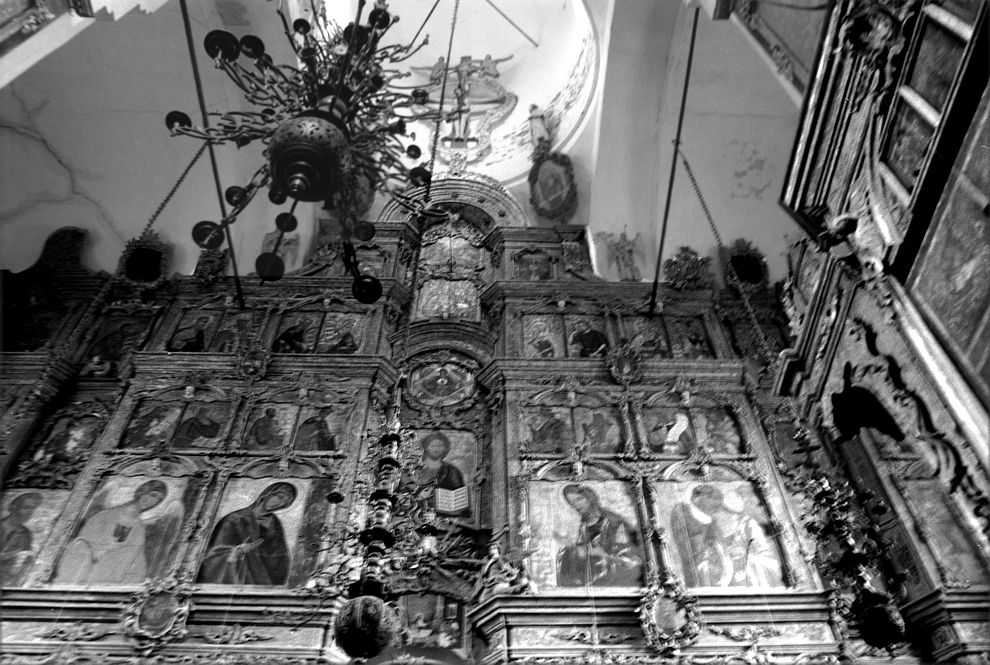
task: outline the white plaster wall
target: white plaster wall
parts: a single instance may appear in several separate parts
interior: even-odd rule
[[[163,116],[171,109],[185,110],[197,125],[201,123],[178,2],[173,0],[152,15],[134,10],[117,21],[98,21],[0,91],[0,267],[19,272],[36,261],[45,240],[57,228],[71,225],[86,229],[89,235],[84,252],[84,264],[93,269],[114,270],[126,241],[138,234],[202,143],[195,139],[168,136]],[[204,153],[153,228],[176,248],[171,269],[187,275],[193,271],[199,252],[189,238],[191,227],[199,220],[219,220],[220,211],[208,155]],[[239,36],[252,31],[253,16],[240,10],[222,16],[212,2],[190,2],[197,54],[209,111],[238,109],[243,97],[202,52],[202,37],[211,29],[226,27]],[[274,229],[275,209],[262,191],[232,228],[240,272],[251,273],[264,234]],[[262,162],[261,145],[238,149],[232,145],[216,147],[222,186],[243,185]],[[277,61],[290,61],[276,50],[285,37],[261,33]],[[272,6],[265,2],[257,6],[272,27]],[[311,226],[301,225],[303,251],[308,245]],[[309,214],[301,205],[296,215],[305,220]]]
[[[781,279],[786,272],[785,253],[790,237],[797,237],[798,227],[777,203],[796,130],[799,110],[778,79],[735,24],[729,21],[712,21],[701,13],[681,142],[726,245],[741,237],[751,240],[767,257],[772,280]],[[694,9],[681,3],[657,3],[637,0],[618,2],[610,31],[613,43],[609,50],[599,152],[592,192],[590,228],[593,234],[626,230],[630,239],[640,234],[635,258],[643,278],[652,280],[659,243],[659,229],[665,201]],[[663,259],[671,258],[683,244],[716,259],[716,244],[683,168],[678,164]],[[595,240],[598,268],[608,279],[617,277],[602,239]]]

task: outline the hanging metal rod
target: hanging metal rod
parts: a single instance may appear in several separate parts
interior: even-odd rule
[[[196,57],[191,25],[187,4],[187,0],[180,0],[180,4],[189,55],[194,78],[198,101],[203,121],[204,128],[208,130],[209,122],[202,82]],[[235,252],[228,223],[223,225],[230,256],[232,269],[235,286],[236,298],[239,309],[245,309],[244,295],[237,267]],[[211,166],[222,219],[226,219],[227,215],[224,196],[213,142],[208,141],[207,143]]]
[[[667,193],[660,231],[659,245],[648,313],[650,317],[655,315],[662,263],[662,258],[665,246],[666,235],[671,205],[682,129],[691,74],[700,9],[696,6],[694,14],[684,82],[673,147]]]

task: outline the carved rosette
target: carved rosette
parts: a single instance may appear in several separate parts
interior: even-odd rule
[[[147,580],[143,591],[133,596],[131,602],[124,610],[122,618],[122,627],[124,632],[132,641],[135,649],[147,656],[168,644],[183,640],[187,634],[186,622],[192,609],[192,604],[189,599],[195,588],[180,578],[168,578],[163,580]]]
[[[701,630],[700,612],[697,607],[698,599],[694,596],[687,593],[682,583],[675,578],[668,577],[661,581],[658,577],[653,577],[638,608],[640,621],[647,643],[666,657],[677,657],[681,650],[695,642]]]

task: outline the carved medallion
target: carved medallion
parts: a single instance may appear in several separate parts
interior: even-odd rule
[[[131,602],[124,611],[122,623],[125,634],[133,640],[136,646],[145,656],[170,643],[182,640],[187,635],[186,621],[192,608],[189,598],[194,588],[181,579],[169,578],[164,580],[147,581],[145,590],[134,596]]]
[[[682,648],[690,645],[696,640],[701,628],[699,611],[697,607],[697,598],[686,593],[681,583],[673,578],[668,578],[663,581],[653,580],[639,606],[639,614],[642,628],[647,641],[656,650],[662,652],[664,656],[676,656]]]

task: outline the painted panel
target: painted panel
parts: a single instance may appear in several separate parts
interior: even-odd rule
[[[194,402],[186,405],[179,423],[171,439],[171,447],[176,448],[207,448],[214,449],[220,447],[222,442],[220,438],[224,430],[224,425],[229,421],[232,411],[232,405],[226,402],[218,402],[202,403]]]
[[[751,483],[744,481],[714,483],[694,482],[657,483],[654,487],[654,509],[667,533],[672,566],[688,587],[784,587],[780,552],[772,536],[768,516]]]
[[[713,454],[736,455],[742,453],[743,438],[739,424],[728,409],[720,407],[703,408],[698,407],[691,409],[691,416],[698,442],[709,449]]]
[[[142,400],[139,404],[131,418],[122,436],[121,447],[132,448],[153,448],[170,439],[181,418],[184,407],[183,403],[162,403]]]
[[[83,357],[86,364],[82,374],[103,377],[116,376],[119,361],[129,351],[138,350],[150,320],[150,316],[134,317],[111,316],[104,319]]]
[[[528,358],[560,358],[564,356],[564,341],[563,326],[561,317],[556,315],[527,315],[522,317],[522,326],[524,342],[523,355]]]
[[[299,354],[312,352],[322,319],[322,313],[301,313],[297,314],[286,315],[282,321],[272,347],[273,351],[277,353],[290,353]]]
[[[905,482],[907,489],[904,494],[916,520],[922,520],[929,524],[937,525],[937,536],[928,538],[927,542],[941,567],[954,584],[986,584],[990,579],[986,565],[977,554],[980,550],[972,537],[961,526],[949,505],[952,500],[943,490],[939,480],[910,480]]]
[[[477,465],[477,446],[474,436],[470,432],[451,430],[416,430],[416,446],[420,452],[420,458],[413,466],[406,481],[414,486],[414,498],[423,514],[433,512],[440,516],[471,517],[476,509],[474,492],[475,488],[474,478]]]
[[[696,446],[697,440],[689,414],[685,409],[673,407],[647,407],[642,410],[643,422],[650,452],[672,454],[689,454]]]
[[[419,293],[415,318],[420,319],[434,318],[447,319],[459,319],[478,320],[480,312],[477,286],[469,280],[430,279],[424,283]]]
[[[13,587],[23,584],[53,525],[64,507],[69,495],[69,491],[23,489],[5,491],[2,496],[2,511],[3,517],[0,521],[0,586]]]
[[[417,647],[431,647],[451,650],[462,659],[467,657],[463,622],[464,616],[463,605],[455,600],[435,594],[403,595],[396,601],[407,621],[407,643],[403,651],[411,655],[415,654]]]
[[[643,544],[639,517],[629,483],[621,481],[591,481],[579,483],[534,481],[529,484],[529,512],[535,552],[530,559],[531,574],[541,590],[568,588],[641,586],[643,580]]]
[[[615,454],[622,450],[624,442],[623,430],[620,422],[618,409],[605,407],[598,408],[576,407],[574,411],[575,426],[581,431],[579,438],[582,446],[591,454]]]
[[[103,418],[91,413],[80,412],[80,406],[61,408],[47,423],[22,456],[15,473],[6,483],[6,487],[24,487],[58,489],[71,489],[75,478],[81,471],[90,457],[89,453],[106,424]]]
[[[328,313],[324,319],[323,326],[316,344],[316,352],[324,354],[337,354],[348,355],[356,353],[360,350],[365,331],[364,317],[356,314],[334,313]]]
[[[564,317],[567,333],[567,350],[568,356],[574,358],[597,357],[604,357],[608,350],[609,346],[604,323],[600,317],[595,317],[568,315]]]
[[[261,314],[256,312],[239,312],[230,314],[225,314],[217,332],[209,346],[210,351],[222,353],[231,353],[248,345],[255,336],[261,322]]]
[[[145,476],[111,476],[102,483],[89,502],[69,541],[62,550],[59,563],[51,581],[56,584],[90,585],[139,584],[145,580],[166,574],[176,561],[183,525],[194,510],[198,483],[187,477]]]
[[[277,449],[284,445],[294,426],[299,407],[288,404],[269,404],[253,408],[248,421],[248,427],[240,444],[241,448],[247,450],[272,450]]]
[[[623,319],[625,326],[625,333],[631,346],[645,358],[658,357],[671,357],[670,345],[662,319],[658,317],[653,318],[643,317],[627,317]]]
[[[295,433],[293,447],[294,451],[309,452],[330,452],[337,451],[347,430],[347,413],[341,413],[333,407],[303,407],[299,413],[299,423]]]
[[[203,310],[191,310],[184,313],[175,331],[171,336],[166,346],[166,350],[176,352],[201,352],[207,349],[219,324],[220,313]]]
[[[571,421],[570,409],[563,407],[550,407],[544,406],[522,410],[522,429],[519,446],[527,452],[540,453],[561,453],[570,448],[574,440],[574,433]]]
[[[673,357],[693,359],[698,358],[714,358],[714,351],[703,322],[700,317],[665,317],[671,343]]]
[[[224,489],[197,574],[197,582],[203,584],[285,586],[295,586],[302,582],[311,571],[318,546],[310,541],[313,531],[318,532],[325,518],[326,506],[325,494],[330,488],[329,481],[291,478],[279,480],[248,478],[231,478]]]
[[[516,279],[532,281],[544,281],[552,279],[552,267],[551,258],[546,254],[542,252],[523,251],[518,253],[513,257],[516,265]]]

